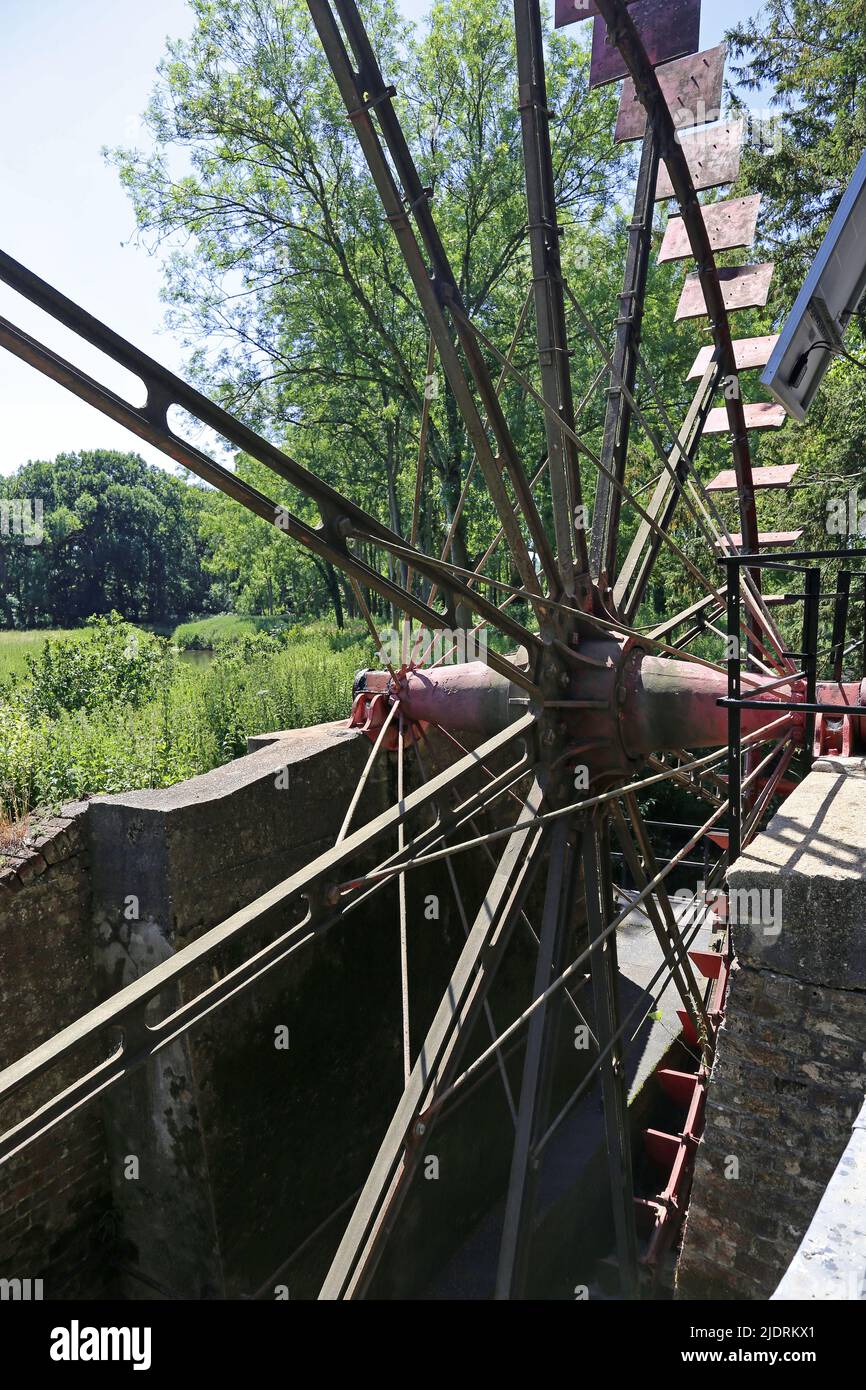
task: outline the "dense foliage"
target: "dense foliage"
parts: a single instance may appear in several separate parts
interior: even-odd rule
[[[218,603],[222,594],[212,595],[213,579],[204,567],[204,543],[200,536],[200,521],[211,494],[143,461],[138,455],[96,450],[28,463],[8,477],[0,477],[0,501],[11,498],[31,507],[36,500],[41,505],[41,537],[7,536],[0,545],[0,627],[76,626],[94,614],[108,614],[113,608],[135,622],[163,624]]]
[[[777,261],[775,307],[789,306],[798,291],[855,166],[866,148],[866,27],[863,0],[767,0],[752,19],[737,26],[728,37],[738,102],[771,101],[760,123],[752,121],[752,144],[744,162],[742,184],[750,191],[763,194],[759,228],[768,257]]]
[[[172,324],[191,346],[191,369],[204,388],[404,535],[408,532],[423,392],[433,390],[429,449],[430,487],[421,518],[421,540],[427,550],[441,548],[472,455],[463,425],[437,367],[427,383],[428,334],[406,270],[302,0],[191,0],[194,22],[190,38],[170,44],[147,115],[152,148],[112,154],[134,206],[141,237],[163,255]],[[495,340],[507,348],[530,286],[512,12],[498,0],[441,0],[422,31],[402,21],[392,0],[370,0],[362,5],[383,70],[397,87],[399,109],[467,309]],[[548,79],[555,116],[552,132],[567,275],[604,326],[615,310],[623,221],[616,199],[632,156],[612,139],[617,103],[616,90],[589,91],[587,51],[560,35],[549,36]],[[351,606],[350,591],[320,561],[298,555],[261,522],[224,502],[207,519],[222,541],[214,563],[239,575],[241,605],[256,611],[315,608],[324,592],[334,607]],[[454,558],[464,564],[480,557],[496,527],[486,489],[475,482],[457,531]],[[511,381],[502,396],[518,446],[532,472],[543,457],[543,421],[519,384]],[[243,459],[238,467],[250,481],[315,522],[315,511],[265,468]],[[515,350],[519,370],[535,375],[531,313]],[[588,387],[597,365],[589,351],[574,359],[576,391]],[[601,402],[596,395],[591,408],[597,429]]]
[[[173,648],[113,616],[96,622],[81,638],[48,640],[37,656],[25,659],[26,673],[12,677],[0,691],[0,820],[18,820],[33,808],[99,792],[115,793],[133,788],[167,786],[245,753],[247,737],[265,730],[298,727],[344,717],[350,703],[354,670],[372,662],[372,645],[355,626],[338,635],[327,625],[313,624],[274,635],[250,629],[223,639],[208,666],[184,662]]]

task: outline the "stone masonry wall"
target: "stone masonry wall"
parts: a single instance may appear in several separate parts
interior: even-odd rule
[[[32,825],[26,840],[0,858],[0,1069],[6,1067],[98,1003],[92,967],[91,887],[86,829],[87,803],[65,806],[60,814]],[[44,1297],[109,1296],[112,1274],[103,1253],[112,1233],[110,1185],[101,1110],[94,1105],[56,1128],[0,1168],[0,1279],[42,1279]],[[26,1112],[15,1097],[0,1112],[4,1130]]]
[[[731,891],[779,895],[763,899],[764,910],[731,927],[738,959],[708,1095],[706,1129],[697,1154],[693,1189],[677,1277],[679,1299],[767,1299],[772,1295],[796,1252],[847,1142],[866,1089],[866,779],[861,759],[821,760],[728,875]],[[778,906],[781,917],[773,923],[767,911]]]
[[[772,1294],[799,1245],[848,1140],[858,1107],[854,1098],[866,1090],[866,998],[860,994],[822,988],[774,972],[743,966],[735,973],[710,1090],[707,1124],[698,1159],[684,1247],[678,1273],[679,1298],[766,1299]],[[738,1163],[737,1177],[729,1176],[732,1156]]]

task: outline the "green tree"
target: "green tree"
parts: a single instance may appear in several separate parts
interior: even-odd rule
[[[44,534],[40,544],[26,544],[13,536],[0,540],[0,625],[23,627],[49,625],[72,627],[92,616],[116,610],[129,620],[161,624],[213,607],[210,578],[204,567],[205,544],[199,533],[200,518],[214,494],[143,461],[139,455],[97,450],[28,463],[0,482],[0,497],[41,505]]]
[[[170,43],[146,117],[153,143],[150,151],[115,151],[112,156],[132,199],[140,235],[164,257],[170,320],[191,349],[191,368],[198,381],[237,414],[286,445],[300,460],[405,534],[408,528],[428,347],[427,332],[399,252],[302,0],[192,0],[194,27],[189,39]],[[401,19],[392,0],[370,0],[362,7],[384,73],[397,86],[400,113],[469,311],[500,345],[507,346],[530,284],[512,16],[497,0],[441,0],[421,33]],[[631,156],[611,140],[617,102],[614,89],[589,92],[587,49],[550,33],[548,58],[555,162],[569,273],[612,316],[616,283],[600,231],[619,219],[611,204]],[[462,424],[445,382],[432,402],[429,463],[438,487],[421,520],[424,547],[438,547],[452,518],[471,456]],[[461,521],[454,550],[457,563],[471,562],[485,547],[496,524],[484,488],[476,487]],[[537,409],[512,382],[504,393],[506,408],[529,469],[543,458],[543,428]],[[521,371],[535,374],[531,317],[516,354]],[[333,599],[341,589],[326,567],[317,575],[306,561],[306,573]],[[592,378],[591,353],[574,362],[578,387]],[[260,581],[273,586],[284,567],[270,554]],[[247,564],[243,578],[248,603],[262,590]]]
[[[756,130],[743,164],[742,182],[746,189],[763,194],[760,227],[763,249],[776,260],[775,305],[789,307],[800,286],[853,171],[866,146],[866,26],[862,0],[768,0],[754,18],[735,27],[728,35],[733,62],[739,104],[751,94],[770,88],[774,130],[768,143],[765,130]]]

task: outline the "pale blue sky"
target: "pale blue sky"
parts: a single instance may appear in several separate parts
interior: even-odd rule
[[[0,53],[0,247],[174,370],[182,370],[182,353],[162,326],[159,262],[129,242],[134,226],[129,202],[100,153],[102,146],[142,142],[139,116],[146,103],[167,35],[180,36],[189,30],[189,14],[184,0],[2,0],[3,44]],[[29,458],[50,458],[60,451],[100,447],[135,448],[156,462],[164,459],[123,429],[0,349],[0,472],[9,472]],[[108,385],[121,384],[97,355],[70,345],[70,338],[0,284],[0,313],[90,370]],[[726,28],[759,8],[759,0],[703,0],[702,47],[718,42]],[[429,10],[428,0],[401,0],[406,15],[419,18]]]

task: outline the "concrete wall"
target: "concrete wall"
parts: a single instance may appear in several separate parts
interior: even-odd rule
[[[179,1296],[198,1298],[248,1295],[330,1211],[353,1176],[352,1159],[376,1110],[345,1137],[322,1167],[310,1158],[329,1151],[331,1135],[359,1095],[365,1064],[386,1083],[396,1058],[397,1014],[384,1008],[364,1034],[358,1010],[376,995],[372,975],[381,968],[383,928],[372,913],[357,918],[336,944],[300,952],[245,994],[226,1005],[113,1091],[104,1104],[115,1199],[130,1265]],[[98,975],[105,996],[182,948],[332,845],[371,745],[338,723],[257,742],[251,755],[174,789],[97,799],[90,812]],[[170,1012],[214,977],[291,924],[279,913],[264,930],[254,925],[244,936],[243,948],[227,952],[204,973],[186,978],[181,992],[159,997],[159,1014]],[[387,803],[389,768],[384,759],[367,789],[361,816],[373,816]],[[289,1029],[289,1049],[276,1048],[277,1027]],[[393,990],[382,987],[383,1004],[393,1005]],[[130,1296],[146,1297],[146,1288],[126,1287]]]
[[[732,927],[739,968],[734,973],[708,1099],[706,1131],[699,1149],[677,1284],[679,1298],[766,1299],[773,1294],[801,1242],[847,1143],[866,1088],[866,773],[862,759],[821,760],[729,873],[731,890],[764,894],[760,913],[753,896],[746,918]]]

